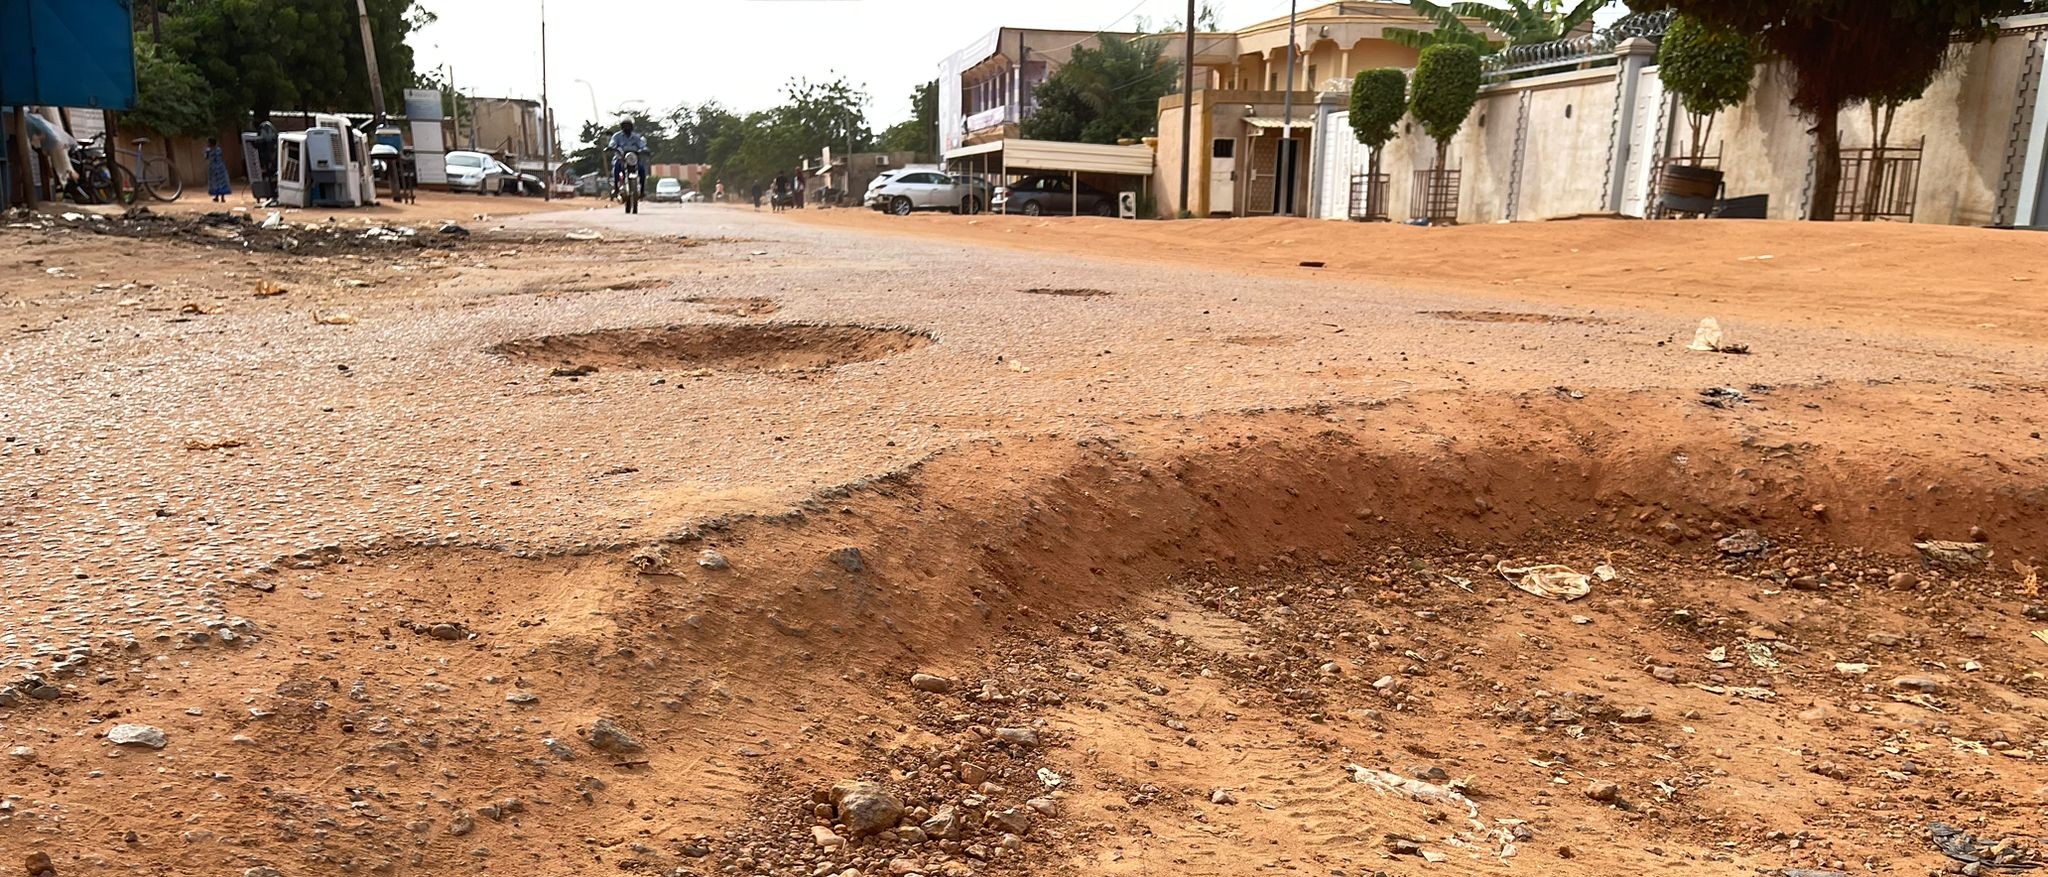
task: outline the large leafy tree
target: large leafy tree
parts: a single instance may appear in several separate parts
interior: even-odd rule
[[[1423,51],[1418,61],[1408,107],[1410,113],[1436,143],[1435,169],[1441,170],[1446,166],[1450,141],[1457,134],[1476,103],[1482,78],[1479,53],[1470,46],[1447,44],[1434,46]]]
[[[937,81],[933,80],[916,86],[911,96],[913,117],[884,130],[878,139],[878,149],[887,152],[912,152],[923,153],[931,150],[937,139]]]
[[[147,32],[135,34],[134,49],[138,92],[135,106],[122,117],[124,123],[168,136],[187,136],[203,134],[214,128],[215,112],[213,92],[196,67],[157,45]]]
[[[1023,137],[1029,139],[1106,144],[1153,135],[1157,131],[1157,99],[1176,88],[1180,63],[1164,55],[1165,41],[1157,39],[1125,40],[1106,33],[1098,37],[1099,48],[1075,47],[1069,61],[1051,74],[1035,91],[1037,110],[1019,126]]]
[[[365,66],[355,3],[350,0],[158,0],[151,25],[162,30],[162,47],[194,67],[213,88],[215,119],[235,125],[274,110],[366,110],[371,104],[369,79]],[[366,0],[387,106],[401,106],[404,88],[415,81],[414,56],[407,39],[434,17],[414,0]]]
[[[1716,114],[1739,105],[1749,95],[1757,61],[1754,43],[1747,35],[1680,16],[1675,20],[1664,37],[1658,58],[1660,80],[1669,92],[1678,97],[1689,118],[1692,133],[1690,158],[1696,162],[1704,153]]]
[[[1840,188],[1840,111],[1846,104],[1910,92],[1912,84],[1928,80],[1942,65],[1955,35],[1974,36],[1986,31],[1996,17],[2028,10],[2030,0],[1629,0],[1635,10],[1671,9],[1709,24],[1756,35],[1768,53],[1782,59],[1792,75],[1792,105],[1813,120],[1819,153],[1808,217],[1817,220],[1833,220]]]
[[[714,100],[692,106],[687,104],[679,105],[665,117],[664,124],[669,136],[666,150],[656,154],[659,161],[695,164],[708,162],[710,143],[725,129],[740,122],[740,118]]]
[[[1520,45],[1550,42],[1570,36],[1589,23],[1600,10],[1612,4],[1613,0],[1505,0],[1505,5],[1476,2],[1457,2],[1446,5],[1426,0],[1410,0],[1411,10],[1437,25],[1432,31],[1389,27],[1385,32],[1387,39],[1417,50],[1441,44],[1467,45],[1486,55],[1503,47],[1485,35],[1472,29],[1467,21],[1481,21],[1506,39],[1506,45]]]
[[[712,166],[713,178],[742,189],[792,171],[808,158],[816,157],[824,146],[858,151],[873,145],[865,114],[868,94],[841,78],[826,82],[793,79],[786,87],[783,105],[726,122],[707,145],[707,160]]]

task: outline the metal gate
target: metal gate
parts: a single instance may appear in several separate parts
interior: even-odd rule
[[[1245,215],[1269,215],[1275,213],[1275,195],[1274,184],[1278,173],[1277,162],[1279,152],[1277,138],[1272,136],[1252,136],[1248,140],[1250,154],[1245,181]]]

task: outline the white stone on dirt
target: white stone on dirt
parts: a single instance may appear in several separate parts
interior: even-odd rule
[[[167,745],[168,739],[164,731],[149,725],[135,724],[117,724],[107,732],[107,740],[117,745],[143,746],[153,749],[162,749]]]

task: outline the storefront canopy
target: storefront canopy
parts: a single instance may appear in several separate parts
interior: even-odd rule
[[[1015,139],[1008,139],[963,147],[945,152],[944,158],[948,162],[983,156],[990,163],[998,163],[1008,171],[1055,171],[1151,177],[1154,167],[1154,153],[1150,147],[1142,145],[1106,145]]]

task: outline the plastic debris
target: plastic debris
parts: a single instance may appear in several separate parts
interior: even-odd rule
[[[1562,565],[1547,564],[1524,567],[1509,567],[1503,560],[1496,571],[1522,591],[1548,599],[1570,601],[1584,597],[1591,592],[1590,577]]]

